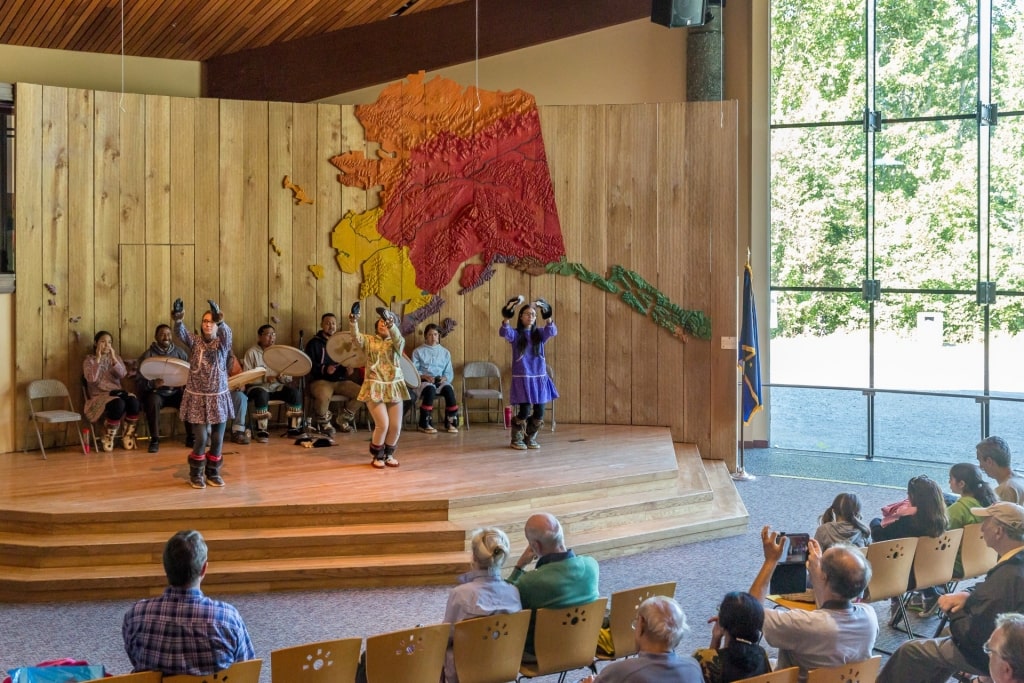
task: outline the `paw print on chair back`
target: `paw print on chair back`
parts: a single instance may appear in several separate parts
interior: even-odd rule
[[[306,654],[305,661],[302,666],[302,671],[310,671],[308,670],[318,671],[322,669],[333,665],[332,655],[330,650],[325,650],[319,647],[313,647],[310,652]]]
[[[491,621],[481,637],[482,640],[491,640],[495,641],[500,639],[509,635],[509,625],[507,619],[502,615]]]
[[[890,550],[886,557],[888,559],[897,559],[906,555],[907,554],[904,546],[901,542],[893,545]]]
[[[588,618],[587,610],[586,607],[574,607],[567,610],[563,621],[563,625],[574,626],[580,625],[586,622]]]

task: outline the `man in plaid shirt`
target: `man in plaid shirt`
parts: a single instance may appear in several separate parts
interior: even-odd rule
[[[205,597],[199,587],[207,569],[207,545],[198,530],[177,532],[165,545],[163,563],[169,584],[161,597],[139,600],[125,615],[122,632],[126,652],[135,671],[159,671],[166,675],[207,675],[226,669],[236,662],[255,658],[254,648],[243,620],[234,606]]]

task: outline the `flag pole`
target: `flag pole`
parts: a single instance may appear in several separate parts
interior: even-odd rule
[[[757,333],[750,273],[750,250],[748,245],[746,266],[744,272],[743,301],[743,317],[739,342],[739,357],[744,369],[744,379],[739,384],[743,393],[743,398],[740,402],[741,410],[738,416],[740,421],[739,439],[740,443],[738,464],[735,471],[730,476],[735,481],[754,481],[757,477],[745,471],[745,418],[749,419],[753,413],[760,409],[760,393],[759,362],[755,369],[756,381],[756,391],[753,385],[748,388],[747,383],[747,375],[748,369],[745,363],[745,355],[744,346],[749,345],[753,350],[754,359],[757,360]],[[756,409],[748,413],[746,406],[746,394],[747,390],[756,392]]]

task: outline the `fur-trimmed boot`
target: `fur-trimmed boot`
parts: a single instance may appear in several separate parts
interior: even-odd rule
[[[386,466],[384,457],[382,454],[384,447],[383,445],[376,445],[371,442],[369,448],[372,459],[371,465],[376,468],[382,469]]]
[[[269,406],[264,406],[255,408],[252,416],[256,425],[256,430],[255,439],[257,443],[269,443],[269,421],[270,417]]]
[[[317,431],[330,437],[334,436],[335,430],[331,422],[332,414],[328,411],[323,414],[316,417],[315,420],[315,427]]]
[[[205,472],[205,467],[206,455],[202,454],[190,453],[188,458],[189,468],[189,483],[193,488],[202,489],[206,489]]]
[[[524,440],[525,421],[517,417],[513,417],[511,425],[511,442],[510,447],[517,450],[526,450],[527,446]]]
[[[304,433],[303,424],[303,411],[301,406],[288,406],[286,414],[289,422],[288,436],[295,437]]]
[[[433,407],[421,406],[418,431],[429,434],[436,434],[437,430],[433,425]]]
[[[445,423],[445,431],[449,433],[458,433],[459,431],[458,427],[459,423],[458,408],[456,407],[452,410],[446,410]]]
[[[394,456],[397,445],[385,445],[383,451],[384,465],[387,467],[399,467],[400,463]]]
[[[120,425],[120,421],[113,421],[107,420],[105,424],[105,431],[100,441],[100,447],[105,452],[110,452],[114,449],[114,444],[117,434],[118,429]]]
[[[526,447],[529,449],[539,449],[540,445],[536,439],[538,432],[543,424],[543,420],[531,418],[527,422],[525,432],[526,430]]]
[[[138,420],[138,416],[127,416],[124,421],[124,427],[122,435],[122,443],[125,450],[134,450],[137,445],[137,438],[136,433]]]
[[[211,454],[206,456],[205,475],[207,483],[211,486],[218,487],[222,487],[226,485],[220,474],[223,459],[222,455],[215,456]]]

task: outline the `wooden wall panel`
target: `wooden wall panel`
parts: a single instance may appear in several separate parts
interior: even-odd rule
[[[146,244],[167,244],[170,239],[170,191],[171,185],[170,170],[171,121],[169,96],[145,96],[145,149],[144,156],[145,178],[145,222],[144,226],[145,240]]]
[[[362,276],[340,273],[330,235],[346,211],[362,211],[378,202],[376,191],[342,187],[328,158],[356,148],[374,156],[377,143],[365,141],[352,107],[132,96],[123,105],[119,94],[18,85],[17,169],[19,262],[17,303],[17,376],[20,391],[30,379],[50,373],[77,385],[82,358],[97,328],[111,330],[124,358],[135,358],[149,345],[155,325],[168,320],[172,298],[180,296],[186,301],[186,325],[195,330],[208,297],[220,301],[237,335],[236,353],[252,344],[257,326],[277,315],[280,342],[297,346],[299,329],[307,341],[319,328],[320,313],[333,310],[344,323]],[[456,279],[440,292],[447,304],[426,323],[452,318],[459,324],[444,343],[452,353],[457,377],[465,360],[490,359],[503,369],[506,388],[510,378],[508,344],[497,335],[503,303],[516,294],[550,299],[561,332],[547,349],[562,397],[555,409],[560,422],[669,425],[676,440],[696,441],[703,455],[735,461],[735,350],[722,350],[722,337],[736,337],[736,117],[734,104],[682,105],[578,106],[541,109],[541,121],[568,259],[605,278],[616,263],[634,270],[681,307],[704,310],[713,320],[713,340],[680,342],[611,294],[571,276],[531,275],[498,263],[491,280],[462,296]],[[316,203],[296,205],[281,183],[285,174],[306,190]],[[422,325],[407,340],[409,352],[422,342]],[[307,266],[322,264],[325,278],[317,282]],[[50,296],[43,283],[55,284],[58,294]],[[392,305],[404,315],[404,301]]]

